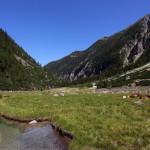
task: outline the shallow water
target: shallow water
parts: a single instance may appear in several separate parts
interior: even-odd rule
[[[21,126],[13,122],[8,121],[0,120],[0,150],[67,150],[68,148],[68,144],[66,144],[62,138],[58,136],[52,128],[51,125],[48,124],[36,127],[37,126],[29,126],[21,125]],[[26,128],[23,128],[24,127]]]

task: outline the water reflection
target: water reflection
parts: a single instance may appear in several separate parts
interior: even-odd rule
[[[16,138],[17,138],[19,137],[21,133],[20,133],[19,129],[9,123],[8,121],[7,125],[4,121],[0,120],[0,150],[19,150],[20,147],[16,148],[18,147],[15,147],[15,142]]]
[[[68,144],[65,143],[62,138],[59,137],[52,128],[51,125],[47,124],[43,126],[44,125],[37,125],[40,127],[31,126],[27,126],[24,124],[20,125],[22,126],[15,125],[11,122],[8,122],[0,120],[0,150],[67,150],[68,148]],[[20,130],[21,129],[23,130]],[[22,131],[24,132],[21,132]]]

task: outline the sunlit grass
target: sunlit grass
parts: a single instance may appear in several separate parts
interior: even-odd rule
[[[96,94],[88,93],[89,91],[84,89],[82,92],[82,90],[76,91],[80,94],[65,94],[65,96],[54,96],[54,93],[58,93],[56,89],[51,93],[46,92],[30,93],[31,92],[23,93],[9,93],[10,97],[0,99],[0,111],[7,115],[22,118],[49,117],[58,125],[63,129],[68,131],[74,135],[74,139],[70,146],[70,149],[78,150],[82,149],[85,150],[108,149],[121,149],[125,150],[134,149],[150,149],[150,100],[143,100],[144,104],[142,105],[136,105],[132,102],[137,101],[137,99],[122,99],[122,96],[118,94]]]

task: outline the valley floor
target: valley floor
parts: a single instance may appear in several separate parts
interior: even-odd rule
[[[138,98],[133,99],[129,98],[123,99],[122,97],[123,95],[128,96],[128,93],[136,92],[131,89],[125,92],[116,92],[111,89],[102,89],[94,91],[90,89],[85,88],[81,89],[77,88],[61,88],[59,89],[54,89],[47,91],[23,92],[2,92],[3,98],[0,99],[0,112],[5,114],[9,116],[13,116],[19,118],[29,118],[50,117],[56,125],[60,126],[63,130],[71,133],[74,137],[73,141],[70,144],[70,149],[76,150],[78,149],[84,150],[115,149],[128,150],[141,149],[146,150],[150,149],[150,98],[142,100]],[[140,88],[140,91],[145,93],[149,92],[149,86],[144,89]],[[135,101],[142,101],[142,104],[136,104]]]

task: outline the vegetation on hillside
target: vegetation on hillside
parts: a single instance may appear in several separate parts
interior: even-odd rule
[[[107,78],[114,76],[118,76],[121,74],[150,62],[150,37],[149,35],[150,27],[148,22],[148,32],[143,34],[143,30],[142,19],[137,22],[128,28],[109,37],[105,37],[97,41],[87,49],[83,51],[76,51],[65,57],[57,61],[47,64],[44,68],[23,50],[20,46],[16,44],[14,40],[7,35],[7,33],[0,29],[0,90],[20,90],[39,89],[43,89],[51,87],[62,86],[73,86],[85,84],[87,85],[92,82],[97,82],[99,87],[112,87],[117,86],[128,85],[133,84],[134,80],[138,79],[136,75],[127,81],[123,78],[119,78],[116,80],[107,81]],[[141,49],[139,49],[139,43],[143,45],[142,54],[135,62],[135,57]],[[140,85],[148,85],[149,82],[140,81],[135,84]],[[141,72],[143,79],[147,79],[145,72]],[[125,56],[128,60],[128,64],[124,65]],[[131,51],[127,58],[127,50]],[[51,71],[56,74],[54,75],[48,71]]]
[[[60,76],[61,76],[66,73],[72,71],[75,67],[80,66],[80,68],[78,68],[77,72],[81,70],[88,62],[92,62],[92,69],[90,70],[95,70],[94,76],[95,75],[99,75],[101,71],[104,74],[111,74],[109,75],[115,74],[119,71],[123,69],[123,55],[124,54],[120,55],[120,51],[125,44],[129,44],[130,43],[134,40],[138,32],[140,35],[141,30],[141,26],[137,23],[127,29],[117,33],[109,37],[101,39],[96,42],[86,50],[84,51],[77,51],[57,61],[55,61],[46,65],[45,68],[46,68]],[[143,64],[149,61],[149,57],[145,55],[144,60],[145,58],[145,60]],[[133,62],[133,56],[130,56],[130,61]],[[145,51],[145,53],[150,53],[146,51]],[[83,60],[87,59],[87,61]],[[82,63],[81,67],[80,63]],[[148,49],[149,51],[149,46]],[[74,57],[71,56],[73,55]],[[89,74],[90,76],[90,71]]]
[[[117,75],[111,76],[113,78],[110,78],[109,74],[108,76],[102,73],[101,76],[95,76],[87,78],[86,78],[75,80],[71,82],[67,80],[61,80],[59,86],[64,87],[92,87],[92,83],[96,83],[96,86],[99,88],[117,87],[126,86],[130,86],[135,85],[140,86],[149,86],[150,84],[150,70],[146,70],[146,69],[141,71],[125,75],[121,77],[119,73]],[[126,78],[130,77],[129,78],[129,79]],[[114,78],[116,79],[113,79]]]
[[[41,89],[47,87],[56,86],[57,84],[57,79],[50,73],[45,69],[43,69],[39,63],[38,63],[25,52],[21,47],[16,44],[14,40],[7,35],[8,34],[1,29],[0,30],[0,90],[18,90],[23,89],[21,90],[37,89]]]

